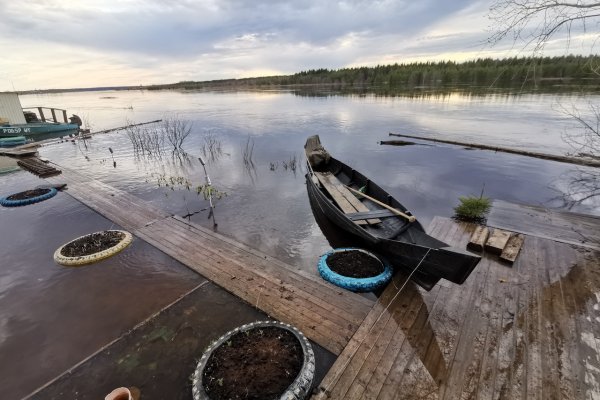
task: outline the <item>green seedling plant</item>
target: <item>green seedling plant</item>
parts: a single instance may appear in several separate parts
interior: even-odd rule
[[[479,197],[473,196],[463,196],[459,197],[460,204],[454,208],[455,214],[455,218],[459,220],[479,223],[484,222],[487,214],[491,207],[491,200],[488,198],[483,196],[483,188]]]

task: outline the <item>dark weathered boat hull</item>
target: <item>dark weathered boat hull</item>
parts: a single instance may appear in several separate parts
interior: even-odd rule
[[[373,243],[368,243],[359,237],[348,232],[342,229],[327,216],[318,203],[315,197],[309,194],[309,201],[313,214],[318,225],[328,241],[333,248],[350,247],[355,247],[367,249],[375,254],[397,270],[402,270],[406,276],[414,272],[404,265],[397,263],[397,260],[393,261],[384,256],[374,249]],[[412,275],[411,279],[420,286],[429,291],[438,283],[441,278],[431,275],[417,269]]]
[[[312,176],[309,169],[306,179],[307,188],[309,197],[321,210],[328,219],[342,230],[362,241],[367,248],[385,257],[394,265],[411,272],[418,267],[418,271],[432,276],[445,279],[461,285],[466,279],[480,260],[479,256],[460,249],[456,249],[426,234],[423,228],[418,221],[410,223],[400,218],[392,218],[377,226],[360,226],[348,218],[317,185]],[[341,182],[346,185],[359,187],[366,186],[369,195],[407,213],[406,208],[394,199],[386,192],[361,174],[335,159],[332,158],[328,166],[329,172],[333,172]],[[364,202],[370,209],[378,209],[371,201]]]

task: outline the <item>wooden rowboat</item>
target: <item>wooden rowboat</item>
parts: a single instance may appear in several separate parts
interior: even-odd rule
[[[364,247],[383,257],[395,267],[402,268],[415,277],[415,281],[428,290],[441,278],[461,285],[468,277],[480,260],[479,256],[462,249],[450,247],[445,243],[427,234],[422,226],[404,206],[379,186],[357,171],[329,155],[321,145],[318,136],[308,138],[305,148],[307,159],[307,168],[306,181],[309,198],[314,209],[325,216],[335,225],[353,238]]]

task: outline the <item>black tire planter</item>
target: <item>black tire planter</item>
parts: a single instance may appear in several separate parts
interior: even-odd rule
[[[79,266],[94,263],[115,255],[125,249],[133,240],[131,233],[124,231],[114,230],[123,234],[123,237],[120,242],[113,246],[104,250],[92,254],[72,257],[62,255],[62,250],[64,247],[77,240],[93,235],[94,233],[81,236],[65,244],[57,249],[54,254],[54,260],[59,264],[66,266]],[[108,232],[107,230],[102,232]]]
[[[284,329],[292,333],[296,337],[302,348],[304,359],[300,372],[292,383],[279,398],[279,400],[300,400],[304,399],[310,395],[315,372],[315,362],[314,353],[309,341],[299,330],[292,326],[278,321],[259,321],[238,327],[226,333],[209,346],[202,356],[197,366],[193,376],[192,392],[194,400],[213,400],[205,391],[203,383],[203,373],[207,365],[210,358],[214,351],[226,342],[233,336],[241,332],[245,332],[256,328],[273,327]]]
[[[8,198],[17,194],[24,193],[21,192],[10,195],[6,197],[0,198],[0,205],[7,207],[16,207],[23,206],[40,202],[48,199],[53,197],[57,194],[57,190],[54,188],[48,188],[48,192],[44,194],[26,199],[18,200],[11,200]]]
[[[378,289],[382,287],[391,279],[393,272],[391,266],[380,259],[374,254],[365,250],[356,248],[338,248],[330,251],[325,254],[319,259],[318,266],[319,273],[323,279],[339,287],[355,292],[370,292]],[[356,278],[345,276],[333,271],[327,263],[327,258],[331,255],[338,252],[345,252],[347,251],[359,251],[368,254],[382,263],[384,269],[382,273],[372,277],[362,278]]]

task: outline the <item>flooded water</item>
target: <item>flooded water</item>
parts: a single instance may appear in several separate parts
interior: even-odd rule
[[[65,193],[60,193],[43,202],[23,207],[10,208],[0,207],[0,338],[0,386],[3,399],[19,399],[104,346],[205,280],[182,265],[141,240],[136,239],[128,249],[119,255],[95,264],[79,267],[63,267],[56,264],[52,257],[55,250],[63,244],[81,235],[106,229],[119,228]],[[44,182],[23,170],[1,177],[3,193],[9,188],[14,193],[39,185]]]
[[[379,145],[378,141],[389,140],[388,132],[435,137],[557,154],[564,154],[572,150],[562,139],[563,132],[575,129],[572,121],[557,110],[561,108],[586,110],[590,98],[567,95],[497,95],[481,96],[458,94],[405,97],[351,96],[307,96],[286,92],[190,92],[114,91],[22,96],[24,106],[51,104],[78,114],[96,130],[125,125],[127,121],[142,122],[167,117],[176,117],[191,122],[192,132],[183,144],[188,158],[174,158],[167,152],[161,157],[137,157],[126,133],[122,131],[96,136],[86,145],[66,143],[45,147],[40,153],[56,162],[75,167],[105,182],[131,192],[175,214],[184,215],[204,210],[190,218],[195,222],[211,227],[206,209],[208,201],[179,184],[164,188],[165,179],[183,177],[194,187],[204,183],[204,174],[198,156],[208,159],[207,171],[215,187],[228,195],[217,202],[216,217],[219,231],[304,269],[313,271],[316,258],[330,247],[314,219],[308,203],[304,181],[303,145],[308,135],[319,134],[324,145],[334,156],[359,170],[386,189],[416,215],[426,227],[435,215],[451,216],[460,196],[484,194],[489,197],[509,201],[562,207],[562,192],[578,168],[572,165],[512,155],[423,142],[416,145],[399,147]],[[583,212],[597,212],[597,204],[589,202],[574,209]],[[205,150],[210,143],[219,145],[220,151],[212,160]],[[244,163],[244,151],[252,148],[250,163]],[[288,166],[295,162],[295,171]]]
[[[188,92],[110,91],[21,96],[23,107],[48,106],[63,108],[79,115],[95,131],[168,117],[189,121],[192,129],[183,146],[184,154],[173,155],[172,151],[151,155],[136,153],[125,131],[97,135],[87,141],[54,143],[39,149],[42,156],[143,198],[164,209],[210,228],[214,223],[208,219],[208,201],[194,189],[205,182],[205,174],[198,157],[208,160],[206,168],[214,187],[225,196],[216,200],[215,217],[219,231],[314,274],[317,260],[331,246],[315,220],[308,200],[304,179],[303,146],[308,135],[318,134],[326,148],[337,158],[356,168],[394,195],[426,226],[435,215],[451,216],[460,196],[484,194],[490,198],[561,208],[570,179],[581,167],[514,155],[422,142],[400,147],[379,144],[390,132],[436,137],[558,154],[571,151],[561,138],[565,131],[574,129],[571,121],[555,109],[574,106],[584,110],[590,98],[562,95],[481,96],[455,95],[408,97],[346,96],[303,96],[288,92]],[[36,205],[15,209],[0,208],[0,260],[0,387],[10,398],[25,395],[109,342],[185,292],[201,283],[203,279],[139,239],[126,253],[93,266],[73,269],[58,267],[49,256],[60,245],[82,234],[117,227],[63,192],[54,198]],[[41,184],[41,180],[23,171],[0,175],[3,196]],[[574,207],[574,211],[600,214],[598,204],[592,201]],[[123,296],[133,301],[124,303]]]

